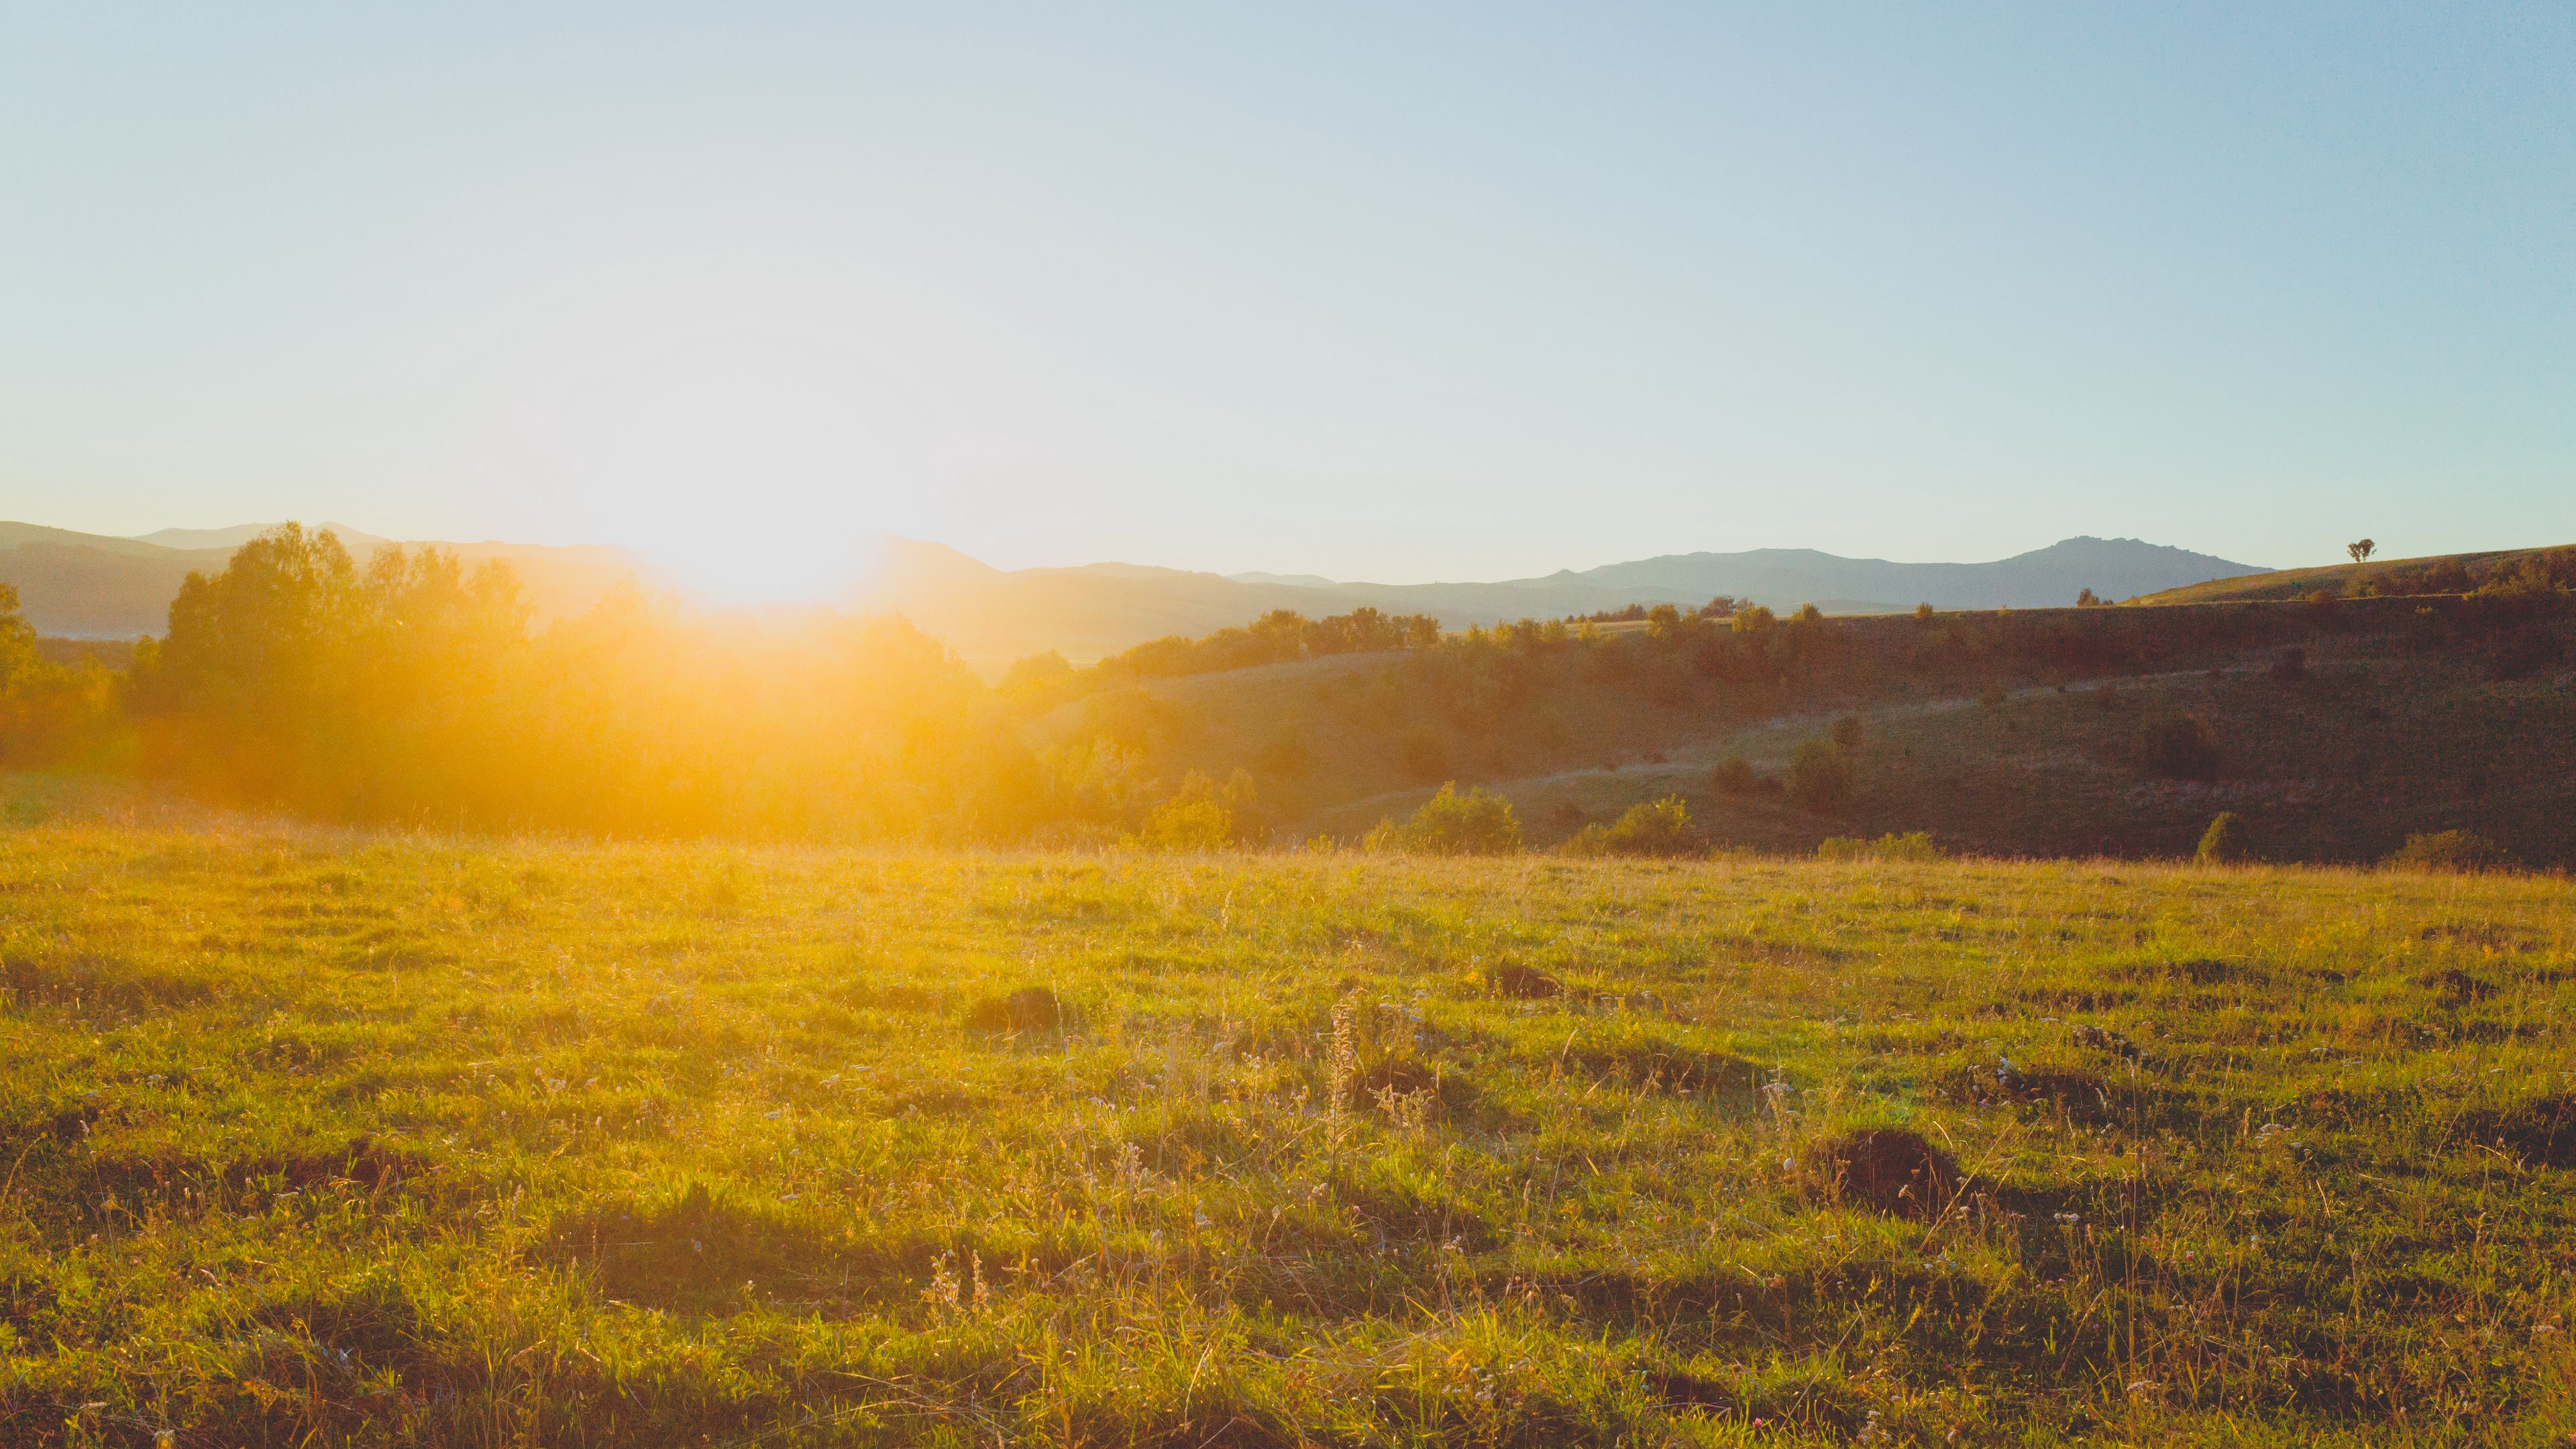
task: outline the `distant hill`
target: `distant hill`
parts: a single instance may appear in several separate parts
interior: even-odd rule
[[[1053,649],[1080,663],[1167,635],[1202,635],[1283,608],[1318,617],[1362,607],[1435,615],[1448,628],[1621,609],[1633,603],[1697,605],[1720,593],[1787,610],[1812,601],[1832,613],[1889,612],[1928,602],[1945,609],[2069,605],[2084,588],[2111,599],[2260,572],[2249,565],[2132,540],[2078,538],[2000,561],[1971,564],[1916,564],[1845,558],[1806,549],[1679,554],[1516,580],[1395,585],[1331,580],[1317,575],[1252,573],[1233,576],[1124,563],[1004,571],[937,544],[888,539],[868,585],[843,602],[865,609],[900,611],[988,673],[1026,655]],[[166,530],[127,539],[0,522],[0,581],[18,586],[27,617],[44,634],[73,638],[128,638],[164,628],[168,603],[189,571],[213,571],[268,525]],[[442,544],[469,562],[506,557],[516,566],[543,616],[579,612],[621,581],[657,582],[636,558],[611,546],[552,547],[486,541]],[[389,540],[329,524],[362,560]]]
[[[1926,601],[1940,608],[2046,607],[2071,605],[2084,588],[2111,600],[2210,580],[2265,573],[2260,567],[2137,540],[2080,537],[1989,563],[1899,563],[1874,559],[1850,559],[1811,550],[1768,549],[1743,552],[1672,555],[1521,582],[1536,585],[1565,580],[1633,595],[1655,591],[1678,600],[1697,600],[1725,592],[1775,607],[1831,598],[1883,601],[1904,609]]]
[[[2429,594],[2466,592],[2501,576],[2508,576],[2538,555],[2564,552],[2569,545],[2393,559],[2270,572],[2241,577],[2213,579],[2125,601],[2138,604],[2208,603],[2296,599],[2328,591],[2345,598],[2369,594]]]
[[[274,528],[275,524],[247,523],[223,528],[209,529],[168,528],[133,537],[130,541],[152,544],[175,549],[233,549]],[[340,524],[327,522],[314,527],[333,532],[354,555],[364,558],[374,550],[394,541]]]
[[[1265,573],[1227,576],[1126,564],[1002,571],[940,545],[890,539],[862,606],[901,610],[926,631],[950,641],[970,662],[988,670],[1021,656],[1054,648],[1079,663],[1167,634],[1201,635],[1283,607],[1315,617],[1367,605],[1392,613],[1432,613],[1451,629],[1528,617],[1554,617],[1666,602],[1695,606],[1724,593],[1785,610],[1809,602],[1835,613],[1890,612],[1926,602],[1945,609],[2072,605],[2083,588],[2112,599],[2221,578],[2263,573],[2254,566],[2134,540],[2079,538],[1996,562],[1911,564],[1784,549],[1674,555],[1500,582],[1391,585]]]
[[[267,524],[209,530],[165,530],[138,538],[103,536],[22,523],[0,522],[0,581],[18,588],[24,615],[40,634],[67,639],[127,639],[164,630],[168,608],[188,573],[219,571],[240,544],[266,530]],[[553,617],[584,610],[618,583],[649,578],[641,564],[622,550],[603,546],[553,547],[485,541],[441,544],[469,563],[504,557],[516,568],[540,617]],[[361,563],[389,540],[332,526]]]

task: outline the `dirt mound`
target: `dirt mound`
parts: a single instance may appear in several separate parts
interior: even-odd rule
[[[1962,1176],[1955,1161],[1918,1134],[1906,1129],[1884,1128],[1859,1131],[1820,1142],[1809,1153],[1810,1166],[1831,1174],[1843,1201],[1864,1203],[1884,1213],[1919,1219],[1935,1218],[1959,1191]]]

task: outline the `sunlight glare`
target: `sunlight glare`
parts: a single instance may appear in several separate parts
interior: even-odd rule
[[[544,298],[495,373],[496,452],[501,469],[549,501],[551,527],[565,537],[624,540],[711,604],[746,605],[828,599],[848,590],[864,565],[870,538],[921,519],[929,492],[994,475],[1057,451],[1077,425],[1061,401],[1064,390],[1013,336],[970,309],[921,286],[815,265],[695,262],[623,269]]]

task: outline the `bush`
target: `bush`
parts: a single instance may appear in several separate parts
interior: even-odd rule
[[[2203,724],[2191,716],[2168,713],[2150,718],[2141,728],[2137,746],[2140,765],[2152,773],[2171,779],[2209,780],[2219,773],[2220,759],[2218,748]]]
[[[2511,854],[2495,842],[2466,830],[2453,829],[2437,832],[2411,834],[2403,847],[2387,856],[2383,863],[2391,868],[2471,873],[2511,869],[2515,863]]]
[[[1438,855],[1478,855],[1514,853],[1522,847],[1522,832],[1509,800],[1474,787],[1462,795],[1449,781],[1401,827],[1386,819],[1370,832],[1365,843],[1373,851],[1396,850]]]
[[[2214,817],[2198,843],[2195,859],[2205,864],[2225,864],[2242,862],[2250,857],[2250,847],[2246,831],[2239,817],[2233,811],[2223,811]]]
[[[1817,855],[1820,860],[1835,861],[1880,860],[1885,861],[1935,861],[1945,858],[1945,853],[1927,832],[1917,831],[1904,834],[1887,833],[1873,840],[1862,837],[1829,837],[1819,845]]]
[[[1669,796],[1657,801],[1632,806],[1611,826],[1590,825],[1559,847],[1564,854],[1583,856],[1683,856],[1700,854],[1705,848],[1704,836],[1689,822],[1685,804],[1679,796]]]
[[[1847,754],[1856,753],[1862,744],[1864,733],[1864,722],[1858,711],[1835,720],[1830,728],[1831,741],[1836,749]]]
[[[1720,794],[1738,796],[1753,794],[1759,787],[1759,778],[1750,763],[1741,757],[1729,757],[1712,770],[1711,785]]]
[[[1125,841],[1128,847],[1184,853],[1221,851],[1237,845],[1252,843],[1259,836],[1257,792],[1249,775],[1238,768],[1221,789],[1202,773],[1191,771],[1179,792],[1154,807],[1139,832]]]
[[[1233,843],[1233,821],[1224,806],[1217,800],[1203,795],[1193,798],[1176,798],[1156,805],[1134,842],[1141,848],[1173,852],[1210,852],[1224,850]]]
[[[2296,682],[2306,677],[2306,653],[2303,647],[2291,646],[2285,650],[2271,667],[2270,677],[2281,682]]]
[[[1824,741],[1810,740],[1801,743],[1793,754],[1788,773],[1787,792],[1792,801],[1807,810],[1822,812],[1837,808],[1847,802],[1852,790],[1854,772],[1849,757]]]

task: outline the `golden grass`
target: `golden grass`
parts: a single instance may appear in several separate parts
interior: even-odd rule
[[[2568,1074],[2576,892],[2563,880],[2101,864],[1434,861],[1340,855],[1194,858],[618,846],[46,825],[0,837],[0,1443],[1139,1443],[2552,1442],[2571,1414]],[[1965,1180],[1922,1212],[1882,1212],[1833,1176],[1834,1142],[1867,1127],[1905,1127],[1954,1156]]]

